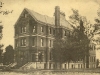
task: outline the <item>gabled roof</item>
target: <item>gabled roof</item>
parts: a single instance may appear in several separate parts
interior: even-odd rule
[[[46,15],[42,15],[32,10],[25,8],[23,9],[25,10],[37,21],[41,22],[52,25],[55,25],[55,17],[50,17]],[[72,29],[71,24],[65,19],[60,19],[60,25],[70,29]]]
[[[55,23],[54,22],[54,18],[44,15],[42,15],[32,10],[25,8],[26,12],[27,10],[28,12],[35,20],[49,24],[54,25]]]

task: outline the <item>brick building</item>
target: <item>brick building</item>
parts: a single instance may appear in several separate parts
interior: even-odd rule
[[[57,29],[58,29],[61,35],[61,38],[63,38],[67,36],[68,35],[72,34],[72,31],[73,29],[69,23],[65,18],[65,14],[62,12],[60,10],[59,6],[56,6],[55,9],[54,17],[49,17],[45,15],[42,15],[32,10],[30,10],[26,8],[23,10],[19,18],[15,24],[15,45],[16,57],[17,65],[20,67],[26,64],[29,65],[28,63],[33,62],[35,62],[33,63],[39,67],[37,68],[41,68],[41,66],[43,70],[45,68],[48,69],[52,69],[53,67],[52,56],[51,49],[53,46],[53,41],[54,41]],[[83,66],[84,65],[82,61],[80,62]],[[70,66],[73,65],[72,63]],[[63,69],[65,66],[64,64]]]

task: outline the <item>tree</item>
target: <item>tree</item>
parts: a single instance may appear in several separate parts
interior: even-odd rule
[[[3,51],[2,47],[5,45],[1,44],[0,45],[0,63],[4,62],[3,61],[2,57]],[[0,22],[0,41],[1,40],[3,36],[2,32],[3,26],[1,24],[3,22]]]
[[[93,42],[95,42],[97,44],[98,43],[100,39],[98,38],[100,38],[99,33],[100,35],[100,6],[99,9],[97,11],[97,17],[93,20],[95,20],[94,29],[95,27],[94,33]],[[98,36],[96,39],[95,36]]]
[[[54,62],[60,62],[60,64],[65,63],[63,62],[68,62],[73,61],[75,62],[79,59],[83,59],[85,63],[86,58],[85,60],[85,57],[88,57],[89,53],[88,55],[89,51],[89,43],[90,41],[85,33],[84,34],[85,28],[83,24],[84,24],[84,23],[81,16],[79,14],[77,10],[71,10],[73,11],[73,15],[69,16],[71,17],[69,18],[73,20],[73,24],[75,24],[77,24],[75,23],[80,24],[75,27],[74,25],[71,27],[73,27],[73,31],[72,32],[71,31],[72,35],[69,35],[64,39],[57,37],[56,38],[54,42],[52,52],[53,50],[52,54],[53,52],[53,58]]]
[[[97,59],[96,62],[96,66],[98,69],[99,63],[99,59]]]
[[[1,48],[5,45],[0,45],[0,63],[3,63],[3,57],[2,59],[3,55],[3,49]]]
[[[95,20],[95,30],[96,32],[99,28],[100,30],[100,7],[97,11],[97,16],[98,16]]]
[[[12,46],[10,45],[5,48],[6,52],[4,53],[4,57],[3,62],[6,66],[7,65],[14,62],[14,50]]]
[[[80,15],[80,16],[78,10],[74,10],[74,9],[71,10],[73,11],[73,14],[69,17],[71,20],[74,20],[73,24],[76,24],[76,21],[78,23],[79,26],[73,28],[76,30],[76,33],[78,33],[77,37],[78,37],[78,41],[76,41],[78,44],[76,44],[76,46],[75,46],[78,51],[77,51],[78,54],[80,54],[79,56],[77,55],[75,56],[82,57],[83,60],[84,60],[84,62],[87,62],[88,59],[88,56],[89,56],[89,49],[91,48],[89,47],[90,41],[86,33],[85,33],[85,24],[87,24],[87,21],[85,17]],[[74,31],[75,32],[75,31]],[[78,31],[78,32],[77,31]]]

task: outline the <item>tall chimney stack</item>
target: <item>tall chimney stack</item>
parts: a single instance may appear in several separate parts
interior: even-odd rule
[[[55,8],[55,14],[54,12],[55,19],[55,23],[56,27],[60,26],[60,8],[61,7],[57,6]]]

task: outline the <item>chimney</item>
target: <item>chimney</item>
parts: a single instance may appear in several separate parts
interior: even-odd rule
[[[55,14],[54,12],[55,19],[55,23],[56,27],[60,26],[60,8],[61,7],[57,6],[55,8]]]

